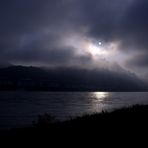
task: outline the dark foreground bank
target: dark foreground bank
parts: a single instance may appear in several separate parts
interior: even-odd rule
[[[38,122],[34,123],[32,127],[23,128],[19,129],[14,129],[2,131],[0,132],[0,136],[5,139],[10,140],[10,139],[14,141],[25,140],[23,141],[30,140],[32,143],[34,138],[35,142],[41,141],[41,139],[48,141],[48,144],[54,140],[58,141],[62,139],[65,139],[61,142],[69,140],[75,141],[78,137],[81,141],[83,137],[84,138],[90,138],[94,137],[99,139],[99,137],[103,138],[104,139],[109,139],[114,137],[114,133],[118,139],[120,136],[125,134],[125,137],[129,136],[144,136],[139,134],[139,132],[144,134],[143,132],[147,133],[148,129],[148,105],[137,105],[132,107],[119,109],[109,113],[107,112],[103,112],[99,114],[87,115],[73,119],[63,122],[56,122],[52,117],[47,115],[41,116],[39,117]]]

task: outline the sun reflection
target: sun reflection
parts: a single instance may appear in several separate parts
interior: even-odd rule
[[[100,112],[105,109],[107,105],[106,101],[107,101],[110,95],[110,92],[92,92],[91,94],[92,100],[91,98],[92,108],[93,112]]]
[[[97,100],[101,102],[102,101],[109,96],[109,92],[94,92],[93,95],[96,99]]]

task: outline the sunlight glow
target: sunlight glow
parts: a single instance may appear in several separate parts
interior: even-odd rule
[[[100,42],[99,41],[98,45],[92,44],[91,43],[88,45],[88,49],[91,54],[94,55],[107,55],[108,53],[108,51],[104,50],[102,46],[102,43]]]
[[[112,55],[117,51],[118,45],[117,43],[112,43],[114,42],[110,43],[106,43],[98,42],[94,41],[96,42],[90,40],[90,42],[89,40],[86,44],[88,45],[85,46],[89,53],[91,53],[93,57],[95,57],[100,56],[105,58],[106,57],[110,57],[108,56]]]
[[[111,59],[116,52],[118,48],[118,43],[114,42],[104,42],[104,41],[100,39],[98,40],[94,39],[79,35],[80,34],[71,34],[70,36],[66,36],[66,37],[63,42],[65,43],[62,43],[68,47],[73,47],[71,48],[75,49],[75,53],[79,55],[91,54],[94,59],[98,59],[98,57],[104,58]]]
[[[99,44],[100,47],[102,44],[102,42],[97,43]]]

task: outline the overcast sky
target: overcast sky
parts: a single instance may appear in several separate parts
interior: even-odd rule
[[[106,68],[130,71],[135,73],[139,76],[145,78],[148,76],[148,31],[148,0],[0,0],[0,64],[13,64],[39,66],[46,66],[53,67],[60,66],[64,67],[95,68]]]

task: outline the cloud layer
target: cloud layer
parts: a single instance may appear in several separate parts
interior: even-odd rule
[[[118,57],[113,60],[126,68],[146,68],[148,64],[148,53],[147,49],[148,45],[148,36],[147,31],[148,21],[147,17],[148,11],[148,4],[147,0],[96,0],[12,0],[0,0],[0,5],[0,62],[3,63],[39,65],[54,66],[82,66],[89,67],[104,62],[111,62],[109,58],[98,58],[98,63],[88,51],[80,53],[82,46],[79,47],[75,45],[80,44],[80,40],[89,39],[97,41],[101,41],[105,44],[118,43]],[[68,45],[70,37],[72,39],[76,36],[80,37],[76,40],[74,39],[73,43]]]

